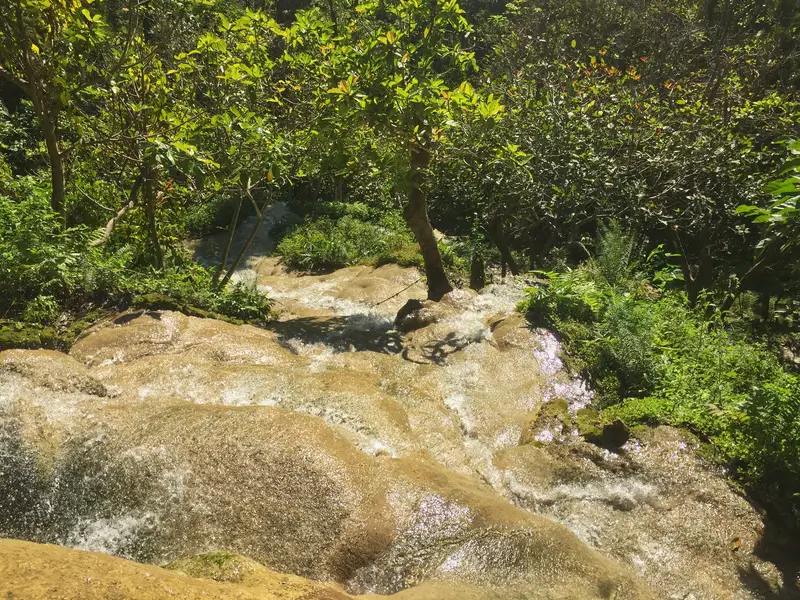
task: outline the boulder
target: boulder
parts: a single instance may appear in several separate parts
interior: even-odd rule
[[[611,450],[618,450],[630,439],[630,430],[626,424],[620,419],[616,419],[610,422],[604,422],[598,412],[590,408],[585,408],[578,411],[577,416],[577,424],[580,435],[587,441],[604,448]]]

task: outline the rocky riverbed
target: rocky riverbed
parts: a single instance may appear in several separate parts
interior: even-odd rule
[[[275,258],[254,258],[238,276],[263,287],[276,301],[281,317],[266,330],[164,311],[133,311],[99,322],[65,354],[51,351],[0,352],[0,537],[58,546],[0,541],[0,595],[16,598],[345,598],[357,595],[395,595],[399,598],[637,598],[712,599],[789,598],[797,592],[797,573],[765,553],[768,530],[757,511],[727,483],[724,474],[698,457],[696,439],[669,427],[637,432],[619,448],[600,448],[578,435],[576,416],[592,399],[589,389],[563,369],[557,341],[549,332],[531,329],[513,310],[524,284],[512,280],[477,293],[457,290],[438,305],[425,305],[399,331],[393,317],[408,300],[425,297],[418,271],[395,266],[346,268],[324,276],[287,275]]]

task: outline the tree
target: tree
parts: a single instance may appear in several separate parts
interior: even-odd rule
[[[197,193],[206,168],[214,163],[197,145],[205,125],[203,105],[197,102],[199,78],[191,76],[195,67],[188,54],[173,55],[167,39],[157,44],[148,42],[148,23],[159,18],[139,3],[129,2],[128,17],[109,42],[98,65],[99,73],[94,84],[84,90],[84,101],[76,109],[76,133],[86,161],[95,163],[95,169],[119,189],[116,211],[92,245],[104,245],[128,213],[144,216],[143,254],[147,262],[159,270],[165,266],[164,235],[170,243],[179,244],[181,233],[176,214],[171,218],[159,218],[171,208],[174,212],[180,204],[176,201],[182,194]],[[166,4],[150,10],[166,9]]]
[[[32,103],[45,143],[51,171],[51,208],[59,215],[63,227],[66,223],[64,155],[61,144],[60,118],[64,109],[71,103],[74,92],[80,88],[81,73],[92,70],[86,62],[87,53],[91,47],[103,34],[104,25],[98,15],[92,15],[86,6],[90,3],[79,0],[0,0],[0,72],[0,76],[18,86]]]
[[[212,152],[217,166],[215,191],[235,194],[235,204],[220,262],[214,276],[214,283],[221,288],[225,286],[240,264],[263,222],[276,188],[290,182],[295,159],[301,153],[295,152],[297,128],[290,128],[297,122],[281,96],[291,85],[275,77],[276,62],[273,50],[276,42],[284,32],[274,19],[261,12],[248,10],[233,21],[221,14],[217,35],[209,34],[201,36],[197,48],[187,55],[200,76],[206,76],[205,103],[208,107],[206,145]],[[256,221],[242,246],[228,266],[228,261],[241,210],[246,199],[256,214]]]
[[[297,26],[288,31],[287,42],[293,47],[302,46],[306,57],[313,52],[319,61],[317,102],[331,111],[333,119],[358,126],[363,123],[372,129],[374,142],[391,155],[396,181],[405,194],[404,219],[416,238],[424,260],[429,298],[438,300],[451,290],[427,211],[430,164],[436,160],[438,144],[464,113],[478,112],[489,118],[497,118],[504,108],[495,98],[481,99],[464,76],[477,69],[473,53],[463,49],[462,45],[472,30],[456,0],[402,0],[389,6],[370,1],[356,6],[351,26],[336,33],[326,17],[316,10],[297,17],[299,24],[310,18],[323,23],[316,37],[303,36]]]
[[[740,292],[751,289],[759,288],[766,303],[766,308],[763,312],[766,318],[769,310],[769,297],[771,293],[792,284],[785,278],[777,278],[771,275],[770,270],[781,271],[790,276],[796,272],[797,258],[800,247],[800,139],[788,139],[783,142],[792,157],[780,169],[776,177],[766,185],[764,191],[768,194],[770,201],[766,207],[751,205],[741,205],[736,209],[736,213],[752,217],[755,225],[761,228],[761,238],[756,247],[754,261],[741,278],[738,289],[728,295],[721,309],[726,310],[731,308],[735,299]]]

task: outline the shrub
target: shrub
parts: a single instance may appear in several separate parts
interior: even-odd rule
[[[336,220],[325,217],[309,221],[297,227],[279,243],[276,250],[290,268],[312,272],[326,271],[366,262],[379,263],[390,262],[392,257],[400,258],[407,264],[420,264],[410,250],[410,246],[415,243],[411,234],[396,218],[386,217],[379,224],[363,221],[349,214]]]
[[[184,222],[187,232],[194,235],[206,235],[225,228],[229,225],[234,209],[235,202],[231,198],[220,195],[209,201],[195,204],[188,207],[185,215]]]
[[[58,303],[53,296],[44,296],[40,295],[26,305],[22,315],[22,320],[28,323],[37,323],[45,325],[51,325],[55,323],[60,313],[60,308]]]
[[[594,384],[598,394],[598,403],[602,405],[613,403],[628,395],[641,395],[648,392],[655,377],[656,366],[653,352],[654,326],[652,315],[652,303],[629,293],[620,293],[611,288],[592,264],[566,273],[546,273],[550,284],[527,289],[525,298],[518,307],[534,324],[552,328],[560,334],[568,356],[567,361],[572,369],[586,373]]]
[[[53,325],[63,312],[81,313],[93,305],[117,305],[136,295],[155,293],[166,295],[198,308],[245,320],[264,321],[269,318],[269,300],[253,286],[235,284],[221,291],[214,289],[211,273],[175,249],[170,265],[160,271],[138,264],[136,250],[130,246],[120,246],[115,249],[89,246],[92,232],[85,228],[59,229],[57,217],[51,212],[48,189],[31,176],[5,181],[6,195],[0,195],[0,312],[5,318],[20,319],[30,324]]]

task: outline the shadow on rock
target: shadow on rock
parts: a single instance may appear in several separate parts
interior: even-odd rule
[[[780,589],[776,589],[769,580],[751,565],[741,566],[739,570],[739,575],[743,585],[758,596],[767,600],[800,600],[800,545],[793,536],[791,532],[770,520],[765,520],[764,533],[754,547],[753,554],[762,559],[773,563],[780,572],[783,583]]]
[[[419,364],[425,364],[432,363],[438,365],[444,365],[449,357],[459,351],[471,344],[474,340],[459,336],[455,333],[450,333],[443,339],[434,341],[418,347],[408,347],[403,350],[403,359]]]
[[[337,352],[360,351],[368,351],[389,354],[398,354],[403,350],[402,337],[398,332],[392,330],[392,322],[382,317],[358,314],[349,316],[296,318],[289,321],[272,323],[270,327],[278,336],[278,342],[293,351],[292,340],[307,344],[321,343]]]

